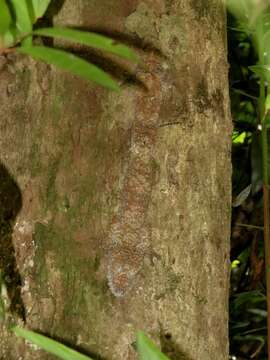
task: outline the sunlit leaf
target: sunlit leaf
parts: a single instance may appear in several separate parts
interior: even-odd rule
[[[12,7],[14,11],[16,28],[17,28],[20,35],[29,34],[32,30],[32,24],[26,0],[9,0]]]
[[[3,37],[3,42],[5,47],[10,47],[14,45],[16,41],[16,29],[13,27],[10,28],[10,29],[6,31]]]
[[[26,47],[20,47],[16,50],[20,53],[32,56],[34,58],[55,66],[61,69],[76,75],[86,80],[95,82],[100,85],[112,90],[119,90],[119,87],[115,81],[107,74],[102,70],[96,66],[70,53],[68,53],[62,50],[41,46],[28,46]]]
[[[261,12],[257,17],[255,22],[254,25],[255,31],[253,36],[254,42],[258,52],[260,64],[267,64],[270,57],[269,50],[268,37],[267,33],[269,32],[270,28],[270,15],[269,13]]]
[[[232,261],[231,265],[231,269],[235,269],[236,268],[240,265],[240,261],[239,260],[235,260],[233,261]]]
[[[238,133],[233,134],[233,138],[232,139],[234,144],[243,144],[245,142],[247,135],[247,133],[245,132],[241,132],[240,134]]]
[[[227,0],[227,7],[229,11],[230,12],[240,21],[243,23],[247,24],[250,20],[251,13],[250,2],[251,1],[241,0]]]
[[[270,81],[270,64],[268,65],[257,65],[249,66],[249,69],[259,76],[263,79],[267,81]]]
[[[270,110],[270,94],[268,94],[265,100],[265,111],[267,114]]]
[[[52,0],[32,0],[33,11],[34,15],[34,22],[36,22],[36,20],[42,17],[45,13],[51,1]]]
[[[8,6],[7,5],[5,0],[0,0],[0,36],[2,39],[2,36],[9,28],[11,21],[11,17]],[[0,45],[1,47],[1,43]]]
[[[59,28],[55,27],[53,28],[44,28],[36,30],[33,33],[37,35],[52,37],[57,38],[62,38],[66,40],[71,41],[99,49],[115,54],[123,58],[134,61],[138,60],[137,56],[130,48],[111,39],[102,35],[68,28]]]
[[[139,355],[139,359],[142,360],[169,360],[169,358],[159,350],[157,346],[142,332],[140,330],[137,334],[136,339],[136,347]]]
[[[23,338],[36,345],[42,349],[54,355],[63,360],[92,360],[91,358],[79,353],[76,351],[58,342],[47,337],[34,332],[16,326],[12,329],[16,335]]]

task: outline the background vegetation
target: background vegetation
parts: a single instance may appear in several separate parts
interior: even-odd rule
[[[264,256],[263,225],[263,195],[262,186],[263,180],[262,168],[261,129],[259,125],[259,110],[258,101],[260,94],[260,85],[258,76],[251,71],[249,66],[257,63],[257,54],[249,34],[239,30],[239,25],[232,16],[228,15],[228,48],[230,68],[230,90],[232,114],[234,126],[232,151],[233,173],[233,196],[231,250],[232,271],[231,276],[230,305],[230,347],[231,359],[267,359],[267,350],[266,346],[267,328],[266,294]]]

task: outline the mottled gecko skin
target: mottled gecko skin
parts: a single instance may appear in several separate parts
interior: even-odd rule
[[[108,283],[112,293],[117,297],[121,297],[125,295],[130,288],[134,285],[135,278],[142,266],[144,258],[149,251],[151,230],[146,221],[151,192],[155,174],[153,167],[153,150],[156,142],[157,130],[161,100],[161,86],[159,78],[154,71],[149,74],[144,75],[142,79],[148,90],[144,91],[140,88],[138,92],[136,106],[136,117],[132,125],[131,144],[129,151],[129,161],[126,172],[120,202],[119,210],[114,219],[110,229],[109,236],[108,273],[107,272]]]

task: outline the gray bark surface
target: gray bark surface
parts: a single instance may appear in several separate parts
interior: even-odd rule
[[[1,162],[3,166],[3,177],[10,186],[0,191],[15,201],[5,202],[12,206],[8,221],[13,227],[13,235],[9,225],[1,242],[5,249],[0,259],[6,273],[15,277],[8,284],[16,317],[25,314],[26,327],[47,334],[88,354],[104,360],[132,360],[137,358],[132,345],[137,330],[144,330],[172,360],[228,360],[228,289],[231,188],[231,165],[230,161],[231,127],[228,93],[225,12],[223,1],[181,0],[66,0],[54,20],[55,24],[79,26],[106,34],[133,46],[141,58],[140,65],[131,64],[113,57],[81,49],[86,57],[113,74],[121,86],[121,93],[111,92],[23,56],[9,55],[0,72]],[[0,343],[0,359],[51,359],[54,358],[13,337],[3,328]]]

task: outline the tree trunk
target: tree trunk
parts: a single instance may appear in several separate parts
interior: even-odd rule
[[[54,19],[55,24],[74,25],[106,34],[135,48],[141,59],[138,66],[115,58],[79,49],[84,56],[113,74],[121,86],[121,92],[110,92],[22,56],[9,55],[0,72],[1,159],[2,163],[0,192],[2,204],[2,225],[1,265],[7,284],[14,316],[25,317],[26,327],[47,334],[97,358],[131,360],[137,357],[132,345],[137,330],[144,330],[172,360],[228,360],[227,314],[231,188],[230,142],[231,124],[228,98],[225,11],[223,1],[181,0],[66,0]],[[0,359],[53,359],[49,355],[10,335],[2,329]]]

